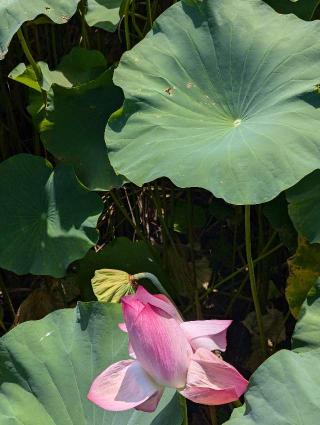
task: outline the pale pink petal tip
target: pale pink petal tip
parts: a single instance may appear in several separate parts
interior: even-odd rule
[[[235,368],[204,348],[199,348],[193,356],[188,371],[187,380],[187,384],[185,389],[181,391],[181,394],[194,402],[209,405],[218,405],[232,402],[238,399],[247,389],[248,382]]]
[[[140,410],[149,411],[155,410],[162,394],[162,388],[154,383],[136,360],[125,360],[113,364],[100,374],[94,381],[88,394],[88,399],[103,409],[113,411],[122,411],[134,408],[140,408]]]
[[[204,320],[200,321],[194,321],[184,322],[180,324],[180,325],[187,337],[192,347],[195,351],[199,348],[205,348],[210,351],[217,350],[222,351],[226,351],[227,341],[227,329],[231,324],[233,320]]]

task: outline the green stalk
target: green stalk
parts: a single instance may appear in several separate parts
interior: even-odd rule
[[[84,47],[89,49],[90,48],[90,44],[89,39],[87,28],[87,24],[85,20],[86,9],[86,5],[84,0],[81,0],[79,4],[79,12],[81,23],[81,31],[82,39]]]
[[[168,293],[162,285],[158,279],[154,274],[147,272],[143,272],[141,273],[140,273],[133,275],[134,280],[146,279],[150,280],[155,287],[163,294],[165,295],[170,299],[171,299],[170,295]]]
[[[216,410],[216,406],[215,406],[211,405],[213,406],[208,406],[209,413],[211,422],[212,425],[218,425],[217,414]]]
[[[251,223],[250,218],[251,212],[250,205],[245,205],[245,234],[246,252],[248,267],[250,284],[255,310],[259,331],[260,343],[262,352],[264,357],[267,358],[266,346],[266,342],[260,304],[257,289],[254,270],[254,266],[252,257],[251,236]]]
[[[201,301],[217,288],[218,288],[225,283],[242,273],[248,269],[248,265],[247,264],[242,267],[229,275],[225,278],[220,281],[212,287],[207,289],[207,291],[199,297],[200,302]],[[254,265],[260,261],[261,261],[271,255],[282,247],[283,247],[283,243],[281,243],[276,246],[253,260]],[[183,313],[185,314],[192,308],[192,304],[185,309]]]
[[[129,17],[130,13],[129,11],[131,0],[126,0],[126,2],[124,8],[124,20],[125,32],[126,46],[127,50],[130,50],[131,46],[130,36],[129,25]]]
[[[34,72],[41,91],[43,99],[44,105],[46,105],[47,100],[47,96],[46,92],[42,89],[42,86],[43,78],[41,70],[39,66],[35,61],[32,55],[25,38],[21,28],[17,31],[17,35],[23,51]]]
[[[187,194],[188,192],[188,235],[191,251],[192,270],[193,276],[193,287],[194,295],[196,310],[196,316],[197,320],[202,319],[202,314],[201,305],[199,299],[199,294],[197,282],[197,276],[195,262],[194,248],[193,225],[193,207],[192,202],[191,189],[188,189]]]
[[[151,4],[150,0],[146,0],[147,10],[148,18],[150,29],[152,28],[153,22],[152,13]]]
[[[188,425],[188,417],[187,406],[187,402],[185,398],[181,395],[179,393],[179,402],[182,415],[183,419],[182,424],[180,425]]]
[[[3,295],[4,299],[8,306],[10,314],[12,318],[13,323],[14,322],[16,317],[15,309],[14,309],[10,296],[8,292],[5,284],[3,278],[2,272],[0,269],[0,288]]]

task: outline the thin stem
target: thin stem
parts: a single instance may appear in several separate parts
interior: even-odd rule
[[[261,311],[260,303],[259,301],[256,283],[255,276],[253,259],[252,258],[251,235],[251,223],[250,218],[251,212],[250,205],[245,205],[245,231],[246,253],[248,266],[249,276],[250,283],[252,296],[254,304],[257,321],[258,326],[259,330],[260,343],[262,352],[265,358],[267,357],[266,346],[266,342]]]
[[[211,422],[212,425],[218,425],[217,415],[216,411],[216,407],[214,406],[209,406],[208,409],[209,409],[209,413]]]
[[[188,235],[191,251],[192,270],[193,278],[193,286],[195,302],[196,310],[196,316],[198,320],[202,319],[201,305],[199,301],[199,294],[197,280],[197,273],[195,263],[194,247],[193,226],[193,211],[192,198],[191,189],[188,189]]]
[[[181,395],[179,395],[180,407],[183,419],[183,421],[181,425],[188,425],[188,417],[187,406],[187,402],[185,398]]]
[[[82,39],[84,47],[89,49],[90,48],[89,35],[88,37],[87,25],[85,19],[86,9],[86,5],[84,1],[85,0],[81,0],[79,4],[79,12],[81,23],[81,31]]]
[[[244,265],[244,266],[229,275],[225,278],[220,281],[212,287],[207,289],[207,291],[199,297],[200,301],[204,299],[206,297],[212,292],[222,285],[243,272],[248,270],[248,265]],[[254,265],[260,261],[261,261],[271,255],[282,247],[283,247],[283,243],[281,243],[276,246],[267,252],[254,259],[253,262]],[[185,314],[192,308],[192,304],[185,309],[183,313]]]
[[[151,29],[153,24],[152,11],[151,4],[150,0],[146,0],[147,10],[148,18],[150,29]]]
[[[43,78],[41,70],[39,66],[35,61],[32,55],[25,38],[21,28],[17,31],[17,35],[23,51],[34,72],[41,91],[43,99],[44,105],[46,105],[47,100],[47,96],[46,92],[42,89]]]
[[[127,212],[127,211],[120,202],[114,192],[111,190],[109,193],[114,202],[117,207],[121,212],[125,218],[133,228],[139,237],[143,240],[145,240],[145,237],[140,229],[137,225],[137,224],[133,222],[133,221]]]
[[[147,272],[143,272],[141,273],[140,273],[133,275],[134,280],[146,279],[150,280],[155,287],[163,294],[165,295],[170,299],[171,299],[170,295],[168,293],[162,285],[158,279],[154,274]]]
[[[130,50],[131,46],[130,36],[129,25],[129,17],[130,13],[129,11],[131,0],[126,0],[124,8],[124,22],[125,32],[126,46],[127,50]]]
[[[0,288],[3,295],[4,299],[8,306],[10,314],[12,318],[13,323],[14,322],[16,317],[16,313],[14,308],[9,294],[6,287],[5,283],[4,283],[2,271],[0,271]]]

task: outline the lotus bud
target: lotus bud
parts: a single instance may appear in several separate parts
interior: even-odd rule
[[[132,275],[120,270],[110,269],[101,269],[95,271],[95,274],[91,281],[92,285],[93,291],[98,300],[99,301],[104,302],[119,303],[122,297],[129,294],[133,294],[135,291],[135,284]]]

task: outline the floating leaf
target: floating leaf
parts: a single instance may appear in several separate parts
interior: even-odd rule
[[[298,322],[295,328],[292,344],[295,351],[305,351],[320,348],[320,334],[319,330],[320,314],[320,279],[318,279],[315,285],[311,288],[305,301],[301,309]]]
[[[245,396],[245,409],[238,410],[225,425],[260,425],[317,424],[320,413],[319,399],[320,395],[320,343],[319,330],[320,308],[320,285],[318,281],[304,304],[300,317],[293,336],[293,344],[295,348],[292,352],[285,350],[281,350],[264,362],[251,377],[248,390]]]
[[[155,413],[144,413],[133,410],[119,413],[104,411],[87,400],[87,393],[94,378],[109,365],[119,360],[128,359],[128,345],[127,336],[118,329],[118,323],[122,321],[120,306],[100,303],[90,303],[88,304],[79,304],[76,309],[67,309],[56,311],[40,321],[23,323],[0,339],[0,423],[16,425],[108,425],[112,424],[121,425],[158,425],[162,424],[181,425],[181,419],[178,400],[174,390],[167,389]]]
[[[72,164],[78,177],[85,186],[92,190],[108,190],[122,185],[124,180],[121,176],[117,176],[110,164],[104,138],[104,132],[107,120],[111,113],[121,106],[122,100],[122,91],[112,83],[113,70],[107,70],[97,80],[70,89],[53,85],[48,97],[46,118],[44,130],[41,134],[41,138],[47,150],[60,160]]]
[[[317,170],[307,176],[291,189],[287,191],[287,199],[289,203],[289,215],[297,231],[312,243],[320,242],[320,224],[319,219],[320,197],[320,171]]]
[[[316,424],[320,414],[320,409],[318,401],[320,396],[320,349],[304,353],[297,353],[286,350],[281,351],[272,356],[260,366],[250,379],[249,388],[245,396],[246,409],[243,417],[236,417],[225,423],[225,425],[261,425]]]
[[[299,17],[306,20],[310,20],[313,18],[316,11],[320,3],[320,0],[263,0],[267,3],[273,7],[277,11],[281,13],[294,13]]]
[[[102,210],[102,202],[96,194],[88,192],[85,188],[80,185],[74,174],[72,168],[62,165],[53,170],[50,164],[43,158],[26,154],[19,154],[8,159],[0,164],[0,201],[2,210],[0,224],[0,266],[19,274],[24,274],[28,273],[58,277],[64,276],[66,269],[70,263],[84,256],[89,249],[97,242],[98,234],[95,227],[99,216]]]
[[[310,244],[304,239],[300,238],[297,251],[293,257],[288,260],[289,270],[289,276],[287,281],[286,296],[291,312],[295,317],[298,317],[300,309],[307,296],[308,292],[315,283],[320,275],[320,244]]]
[[[19,82],[39,92],[43,89],[44,91],[48,92],[54,83],[62,87],[69,88],[78,86],[92,81],[96,79],[105,72],[108,67],[106,60],[101,52],[94,50],[90,50],[74,46],[68,54],[63,57],[58,65],[56,70],[50,70],[47,63],[41,61],[37,63],[40,68],[43,78],[41,88],[40,87],[33,69],[30,65],[26,66],[23,62],[16,66],[9,74],[9,78]]]
[[[42,132],[41,137],[48,151],[61,161],[72,164],[78,177],[85,186],[92,190],[107,190],[123,185],[124,178],[116,175],[110,164],[104,140],[104,133],[107,120],[111,113],[118,109],[123,101],[122,91],[112,83],[113,69],[107,69],[106,60],[100,52],[81,48],[73,48],[69,54],[63,57],[56,70],[50,70],[45,62],[39,62],[43,77],[43,83],[41,88],[47,92],[47,105],[45,111],[39,85],[32,68],[20,63],[10,74],[11,78],[37,91],[31,94],[28,110],[37,128]]]
[[[30,1],[18,0],[2,0],[0,4],[0,59],[3,59],[8,50],[9,44],[13,36],[18,30],[24,22],[33,20],[35,18],[39,15],[46,15],[54,22],[60,24],[65,24],[76,11],[79,0],[34,0]]]
[[[120,7],[123,0],[88,0],[87,5],[87,11],[85,17],[86,21],[88,25],[100,28],[110,32],[114,32],[115,31],[120,20]]]
[[[318,134],[320,111],[314,104],[320,101],[314,87],[319,81],[320,58],[318,54],[320,46],[320,22],[305,22],[293,15],[279,15],[269,6],[258,0],[243,0],[239,8],[239,0],[216,0],[186,1],[173,5],[160,16],[145,39],[123,55],[114,77],[115,83],[124,89],[126,101],[123,108],[110,118],[106,136],[110,160],[115,170],[139,185],[165,175],[180,187],[202,187],[232,204],[255,204],[268,201],[320,166],[320,141]]]

